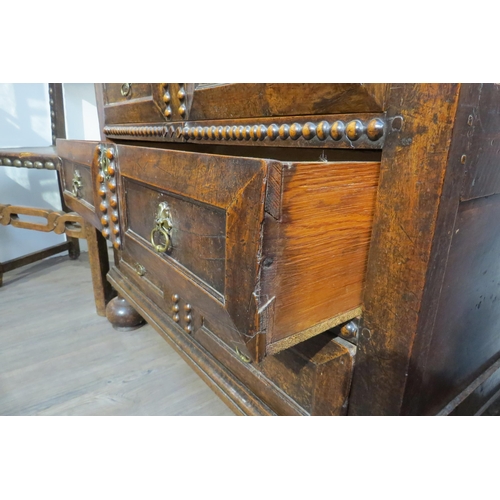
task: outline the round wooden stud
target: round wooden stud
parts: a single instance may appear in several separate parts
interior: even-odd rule
[[[103,228],[105,229],[102,229],[101,233],[104,238],[108,239],[109,237],[109,229],[107,228]]]
[[[267,130],[265,126],[263,125],[259,125],[257,131],[257,138],[261,141],[265,139],[267,134]]]
[[[303,137],[307,140],[310,140],[315,137],[317,132],[317,128],[315,124],[311,122],[307,122],[302,128],[302,133]]]
[[[180,318],[179,314],[174,314],[172,318],[175,322],[179,322]]]
[[[143,319],[128,302],[123,298],[119,296],[111,300],[106,307],[106,316],[108,320],[116,330],[123,331],[129,331],[137,329],[145,323],[144,319]]]
[[[368,122],[366,131],[368,138],[372,141],[376,141],[382,137],[384,132],[384,123],[380,118],[375,118]]]
[[[186,312],[190,312],[191,310],[191,305],[188,303],[184,305],[184,309]]]
[[[106,191],[104,187],[105,186],[100,186],[98,190],[99,197],[100,196],[104,198],[106,197]]]
[[[300,124],[296,123],[294,123],[290,128],[289,134],[290,132],[290,137],[292,140],[296,140],[300,138],[302,135],[302,127]]]
[[[346,129],[346,136],[352,141],[358,140],[364,132],[364,128],[363,123],[359,120],[352,120],[347,124]]]
[[[28,168],[32,168],[33,167],[33,163],[30,161],[25,161],[24,163],[24,167]]]
[[[174,303],[177,303],[178,302],[180,298],[178,294],[173,294],[171,298]]]
[[[184,329],[186,332],[187,333],[192,333],[192,329],[193,330],[191,325],[189,324],[185,326]]]
[[[103,216],[102,216],[100,220],[102,225],[104,226],[108,226],[109,224],[109,220],[107,216],[105,215]]]
[[[7,166],[11,166],[12,165],[12,161],[10,159],[6,158],[4,159],[3,160],[3,164]]]
[[[111,220],[115,223],[117,223],[119,221],[118,214],[116,211],[113,211],[111,215]]]
[[[190,314],[186,314],[186,316],[184,318],[186,323],[191,323],[192,319],[192,315]]]
[[[111,192],[115,192],[116,190],[116,184],[114,180],[110,180],[112,181],[108,182],[108,187]]]
[[[184,116],[186,113],[186,107],[183,103],[178,109],[179,114],[182,116]]]
[[[163,96],[163,101],[167,104],[169,104],[171,99],[170,94],[167,90]]]
[[[117,250],[119,250],[121,245],[121,242],[119,237],[117,237],[113,243],[113,247]]]
[[[328,122],[326,121],[321,121],[318,125],[316,129],[316,133],[318,138],[321,140],[326,140],[330,132],[330,126]]]
[[[13,161],[13,166],[20,167],[22,166],[22,162],[21,160],[17,160],[17,159]]]
[[[254,125],[256,126],[251,127],[250,134],[250,138],[255,141],[257,140],[257,136],[258,126]]]
[[[100,202],[99,208],[102,213],[107,213],[108,209],[108,207],[104,200]]]
[[[50,170],[55,170],[55,166],[53,162],[47,162],[44,164],[44,168]]]
[[[109,203],[112,208],[116,208],[118,203],[117,198],[116,196],[111,196],[113,197],[110,197]]]
[[[107,158],[109,159],[113,159],[114,155],[113,150],[111,149],[106,149],[106,153],[105,153]]]
[[[38,169],[43,168],[43,163],[41,162],[37,161],[35,162],[34,163],[34,167]]]
[[[97,179],[99,183],[100,183],[104,182],[105,178],[104,180],[104,176],[102,172],[103,171],[99,171],[98,176],[97,174]]]
[[[172,311],[175,313],[178,313],[180,308],[179,309],[179,305],[177,304],[176,304],[172,307]]]
[[[182,135],[185,138],[183,139],[188,139],[189,137],[189,127],[184,127],[182,130]],[[181,130],[179,126],[179,129],[177,130]]]
[[[184,88],[180,88],[177,94],[178,99],[182,101],[186,96],[186,92],[185,92]]]
[[[345,129],[345,124],[341,121],[335,121],[332,125],[330,131],[330,135],[333,139],[337,141],[339,140],[343,137]]]
[[[112,230],[112,231],[115,236],[119,234],[120,231],[118,226],[114,226]]]
[[[279,136],[282,140],[286,140],[289,136],[290,131],[290,127],[286,124],[284,124],[280,126],[279,131]]]
[[[267,131],[267,138],[268,136],[270,140],[273,141],[278,137],[279,133],[279,129],[277,125],[276,124],[272,124],[268,126]]]
[[[171,110],[170,106],[167,106],[164,112],[164,116],[167,118],[170,118],[172,113]]]

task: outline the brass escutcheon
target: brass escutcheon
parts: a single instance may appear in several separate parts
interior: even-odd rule
[[[135,269],[136,273],[140,276],[144,276],[146,272],[146,268],[140,264],[138,262],[135,267]]]
[[[163,253],[171,248],[171,232],[173,225],[169,205],[165,202],[161,202],[158,207],[157,214],[155,218],[155,225],[151,232],[151,244],[157,253]],[[165,242],[163,245],[155,243],[155,236],[157,232],[164,238]]]
[[[72,195],[78,198],[81,197],[80,190],[83,186],[81,179],[82,179],[79,170],[74,170],[74,175],[72,181]]]
[[[131,87],[131,83],[123,83],[121,87],[121,94],[122,96],[126,96],[130,93]]]

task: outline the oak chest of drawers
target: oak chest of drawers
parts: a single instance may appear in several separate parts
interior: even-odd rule
[[[353,84],[97,84],[104,140],[98,142],[58,141],[66,203],[99,229],[116,250],[117,264],[108,277],[119,294],[165,337],[236,412],[251,414],[385,414],[455,412],[467,406],[468,396],[488,384],[490,400],[496,393],[496,348],[486,336],[483,341],[489,346],[480,361],[462,360],[453,383],[426,396],[414,397],[418,390],[433,386],[430,344],[448,341],[455,333],[432,332],[435,315],[454,315],[450,309],[439,312],[439,284],[447,281],[445,242],[450,247],[453,207],[460,206],[463,181],[452,176],[473,144],[474,111],[481,109],[481,94],[474,86]],[[495,329],[494,313],[487,325]],[[495,200],[489,209],[493,217]],[[481,165],[480,151],[475,164]]]

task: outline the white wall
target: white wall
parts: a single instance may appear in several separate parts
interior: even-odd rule
[[[51,145],[51,129],[48,90],[48,84],[16,84],[0,83],[0,147],[42,147]],[[0,203],[61,210],[56,172],[50,171],[0,166]],[[66,118],[67,139],[99,140],[99,129],[93,84],[72,84],[63,84]],[[0,225],[0,261],[6,261],[47,247],[64,241],[65,237],[61,235],[26,230]],[[81,251],[87,251],[85,241],[81,239]]]

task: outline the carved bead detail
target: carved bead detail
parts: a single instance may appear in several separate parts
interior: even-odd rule
[[[364,131],[364,127],[361,121],[359,120],[352,120],[347,124],[346,129],[346,134],[348,138],[352,141],[354,141],[360,138]]]
[[[371,120],[368,122],[366,132],[369,139],[373,141],[380,139],[383,135],[384,124],[382,120],[377,118]]]
[[[307,140],[309,140],[316,136],[316,126],[315,124],[311,122],[307,122],[302,128],[302,133],[303,137]]]
[[[171,298],[172,298],[172,302],[176,303],[178,302],[180,298],[178,294],[173,294]]]
[[[289,132],[291,140],[296,140],[300,138],[302,135],[302,127],[300,124],[296,123],[294,123],[290,128]]]
[[[192,334],[192,330],[193,330],[191,325],[189,324],[187,324],[184,328],[185,332],[190,334],[191,332]]]
[[[344,133],[345,127],[344,123],[340,121],[335,121],[332,125],[330,131],[331,138],[337,141],[341,139]]]
[[[179,309],[179,305],[177,304],[176,304],[172,307],[172,311],[175,313],[178,313],[180,308]]]
[[[279,129],[277,125],[273,124],[267,128],[267,137],[269,137],[269,139],[273,141],[278,137],[279,133]]]
[[[289,136],[290,127],[288,125],[284,124],[279,128],[279,136],[282,140],[286,140]]]
[[[383,145],[379,141],[384,136],[385,121],[377,117],[365,122],[359,119],[350,120],[347,124],[340,120],[331,123],[326,120],[322,120],[318,123],[312,122],[286,124],[286,123],[266,125],[262,124],[216,125],[199,125],[170,127],[152,126],[107,126],[103,129],[107,135],[128,136],[141,136],[170,137],[177,139],[189,139],[219,141],[241,140],[264,141],[275,141],[278,137],[282,140],[303,141],[326,141],[331,140],[344,143],[339,147],[345,147],[345,143],[357,141],[364,137],[364,145],[369,141],[377,143],[375,147],[379,148]]]
[[[186,312],[190,312],[191,310],[191,305],[187,303],[187,304],[184,305],[184,309]]]
[[[329,134],[331,129],[330,124],[326,121],[321,121],[318,125],[316,131],[317,135],[320,140],[326,140]]]
[[[175,322],[179,322],[180,318],[181,317],[177,314],[175,314],[173,315],[173,319]]]

